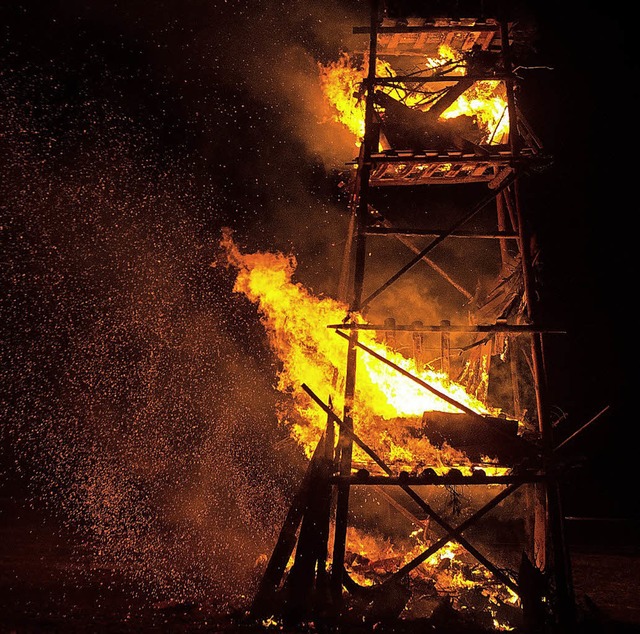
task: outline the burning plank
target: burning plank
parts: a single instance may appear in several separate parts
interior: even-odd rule
[[[423,414],[421,428],[416,432],[426,436],[434,446],[441,447],[446,444],[463,451],[474,464],[486,461],[486,457],[499,460],[500,464],[514,464],[533,454],[533,448],[518,435],[519,426],[518,421],[500,417],[486,417],[484,421],[464,413],[451,413],[428,411]]]

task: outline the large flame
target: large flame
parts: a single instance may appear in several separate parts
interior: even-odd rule
[[[367,62],[344,51],[337,61],[325,65],[318,64],[321,89],[334,111],[334,120],[346,126],[356,136],[356,145],[360,145],[365,133],[365,108],[362,83],[367,73]],[[474,117],[483,134],[482,142],[488,144],[498,144],[506,142],[509,129],[509,120],[505,87],[501,81],[477,81],[467,90],[441,115],[441,119],[451,119],[464,115]],[[448,75],[465,75],[465,62],[460,54],[447,45],[440,45],[437,58],[425,58],[424,66],[431,71],[447,65]],[[404,84],[400,83],[392,85],[377,88],[410,107],[426,111],[432,105],[429,96],[420,91],[414,91]],[[396,77],[397,73],[388,62],[378,58],[376,62],[376,76],[381,77]]]
[[[279,253],[262,252],[245,254],[235,244],[229,231],[225,231],[221,241],[228,263],[238,270],[234,290],[243,294],[257,305],[272,348],[281,362],[277,389],[290,396],[293,408],[282,413],[294,436],[310,456],[327,424],[326,415],[300,386],[305,383],[325,402],[331,400],[338,416],[343,406],[344,372],[347,350],[347,341],[326,325],[341,323],[347,312],[347,306],[329,297],[316,297],[300,284],[291,281],[297,264],[295,258]],[[446,459],[425,440],[401,435],[398,419],[419,420],[425,411],[459,412],[459,409],[365,352],[359,352],[357,367],[357,387],[353,412],[358,432],[364,440],[382,451],[390,461],[412,461],[432,464],[470,464],[464,455],[450,448]],[[379,354],[467,407],[481,414],[496,414],[444,373],[417,367],[415,360],[405,357],[378,340],[372,331],[361,330],[359,341]]]

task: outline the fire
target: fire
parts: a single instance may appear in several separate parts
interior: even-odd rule
[[[281,420],[310,457],[327,425],[326,415],[300,386],[307,385],[326,402],[330,401],[339,417],[343,402],[347,341],[326,325],[341,323],[349,311],[346,305],[329,297],[316,296],[301,284],[293,280],[297,263],[294,256],[270,252],[243,253],[235,243],[230,230],[223,230],[221,241],[225,262],[237,272],[233,288],[256,305],[270,344],[280,362],[277,386],[291,406],[282,408]],[[449,447],[434,448],[426,439],[407,432],[408,423],[421,417],[426,410],[457,412],[456,408],[364,351],[358,351],[357,386],[353,411],[356,433],[389,464],[428,466],[441,474],[454,465],[466,474],[471,474],[473,465],[464,454]],[[460,544],[451,540],[410,572],[412,582],[434,600],[450,596],[458,610],[481,601],[485,614],[493,618],[496,629],[509,629],[497,621],[498,607],[518,601],[517,596],[507,587],[495,581],[490,572],[469,557]],[[351,579],[361,586],[375,586],[419,556],[430,544],[426,527],[408,534],[385,538],[354,527],[348,527],[345,567]],[[426,370],[377,339],[374,331],[360,330],[358,340],[372,350],[479,414],[497,414],[444,373]],[[369,467],[366,455],[355,447],[353,468]],[[488,473],[505,472],[500,468],[483,466]],[[295,559],[292,552],[285,569],[290,570]],[[365,324],[365,318],[361,315],[351,319]],[[275,620],[267,623],[276,628]]]
[[[300,387],[305,384],[327,403],[331,397],[335,412],[341,416],[347,341],[325,326],[341,322],[347,313],[347,306],[329,297],[316,297],[300,284],[292,280],[297,263],[294,257],[278,253],[263,252],[243,254],[235,244],[229,231],[224,231],[221,243],[228,263],[238,271],[233,290],[244,295],[257,305],[271,346],[281,362],[281,369],[278,376],[278,389],[289,396],[293,404],[292,411],[281,411],[281,421],[291,427],[292,434],[310,457],[326,425],[326,415]],[[462,453],[449,448],[447,455],[431,446],[426,439],[411,438],[408,434],[403,436],[400,420],[419,420],[425,411],[458,412],[457,408],[363,351],[359,351],[356,395],[353,411],[358,433],[367,444],[382,452],[391,461],[410,461],[432,465],[470,464]],[[482,414],[497,414],[448,377],[446,373],[419,368],[414,360],[405,357],[378,340],[373,332],[361,330],[359,339],[364,345],[471,409]]]
[[[453,598],[454,607],[464,610],[469,596],[483,596],[484,609],[489,615],[494,615],[496,606],[519,604],[519,598],[510,588],[493,580],[492,573],[475,562],[457,542],[450,541],[414,569],[410,574],[415,586],[419,587],[423,583],[425,592],[431,592],[438,596],[448,596]],[[361,586],[371,586],[393,573],[422,553],[430,544],[424,540],[416,537],[417,532],[411,535],[412,543],[404,544],[399,548],[391,538],[381,539],[354,527],[349,527],[347,534],[347,544],[348,554],[346,568],[349,575]],[[513,629],[507,624],[498,622],[494,616],[493,623],[495,628],[501,630]]]
[[[441,116],[446,119],[451,119],[462,115],[475,116],[479,125],[485,132],[483,142],[487,144],[496,144],[505,143],[508,137],[509,127],[509,118],[503,83],[498,81],[479,81],[466,91]]]
[[[461,56],[450,46],[446,44],[441,44],[438,48],[439,57],[433,58],[427,58],[425,65],[428,69],[435,70],[448,65],[452,64],[456,65],[450,68],[451,74],[460,75],[464,75],[464,64],[462,63]]]
[[[359,96],[361,92],[361,83],[364,76],[364,71],[356,66],[352,57],[345,53],[335,62],[324,66],[319,63],[320,82],[323,93],[328,101],[335,109],[334,120],[346,126],[355,135],[358,146],[364,136],[365,120],[365,107],[364,102]]]
[[[343,52],[337,61],[326,65],[318,64],[320,83],[323,94],[334,110],[334,120],[346,126],[356,136],[356,146],[360,145],[365,133],[365,111],[363,81],[367,72],[367,59],[361,61],[356,56]],[[506,142],[509,130],[509,119],[504,84],[499,81],[477,81],[467,90],[440,116],[444,119],[453,119],[464,115],[473,117],[484,134],[483,143],[498,144]],[[466,71],[464,57],[447,45],[441,45],[438,52],[439,57],[425,59],[424,65],[430,72],[446,66],[449,75],[464,75]],[[422,90],[413,90],[403,83],[377,88],[411,108],[427,111],[430,106],[429,95]],[[396,77],[397,73],[388,62],[378,58],[376,62],[376,76],[381,77]],[[442,84],[432,85],[434,91],[448,84],[444,80]]]
[[[334,120],[346,126],[356,137],[356,145],[359,146],[364,135],[365,129],[365,104],[362,89],[362,82],[366,74],[366,65],[362,65],[352,56],[344,52],[337,61],[326,65],[318,64],[321,87],[323,93],[334,109]],[[388,63],[378,59],[376,65],[376,71],[379,76],[397,76]],[[397,99],[407,99],[409,94],[408,90],[402,86],[384,89],[390,95]]]

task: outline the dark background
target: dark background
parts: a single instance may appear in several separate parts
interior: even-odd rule
[[[543,4],[538,7],[541,38],[540,45],[553,69],[550,83],[540,87],[532,113],[541,134],[556,159],[540,194],[548,201],[539,200],[539,225],[546,274],[542,289],[543,300],[567,327],[568,337],[549,346],[553,361],[548,363],[553,401],[568,414],[567,425],[558,425],[558,439],[566,438],[606,407],[611,408],[566,447],[586,458],[585,468],[572,476],[565,503],[573,513],[589,515],[638,516],[638,506],[630,492],[636,482],[633,442],[625,442],[633,421],[631,397],[634,365],[627,328],[629,300],[628,292],[633,286],[631,275],[632,234],[624,229],[626,213],[635,188],[631,180],[612,178],[611,165],[628,165],[633,146],[637,139],[623,98],[625,78],[633,75],[637,64],[631,55],[629,30],[623,19],[604,7],[592,4],[578,8],[571,3],[553,7]],[[612,43],[611,64],[601,54],[601,37]],[[603,98],[604,84],[612,88],[609,98]]]
[[[210,592],[232,602],[248,583],[253,562],[271,542],[282,511],[303,460],[275,422],[275,366],[254,308],[232,293],[232,273],[213,267],[221,226],[231,226],[246,250],[283,250],[297,255],[299,278],[317,293],[335,294],[346,218],[336,179],[351,141],[322,109],[315,64],[332,60],[350,41],[352,25],[367,23],[367,3],[144,1],[117,2],[64,0],[48,2],[3,2],[0,89],[1,232],[3,244],[2,381],[4,520],[13,526],[29,508],[38,518],[53,516],[98,552],[128,566],[138,578],[173,596]],[[632,154],[637,142],[629,20],[609,7],[537,2],[527,8],[537,27],[532,46],[540,66],[526,71],[521,106],[554,161],[524,192],[542,246],[544,315],[568,333],[547,347],[551,407],[560,417],[559,442],[608,409],[566,447],[565,510],[569,516],[639,519],[634,393],[635,287],[631,278],[636,177]]]

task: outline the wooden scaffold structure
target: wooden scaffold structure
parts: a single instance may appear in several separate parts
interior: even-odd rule
[[[549,163],[541,143],[519,109],[512,51],[515,33],[508,14],[499,8],[488,16],[485,3],[467,3],[467,13],[448,14],[436,3],[424,2],[421,15],[400,15],[372,0],[369,25],[354,27],[353,33],[369,41],[362,51],[367,70],[360,92],[365,114],[364,138],[349,173],[351,225],[341,283],[350,308],[342,323],[325,325],[346,341],[343,411],[338,412],[307,384],[300,386],[327,416],[327,426],[289,510],[250,611],[257,620],[281,613],[292,622],[341,618],[357,597],[365,618],[379,605],[397,618],[407,602],[410,573],[452,540],[521,600],[523,627],[550,627],[568,633],[575,618],[571,571],[565,541],[558,472],[554,458],[553,427],[547,399],[544,338],[559,331],[538,324],[536,250],[520,194],[520,180]],[[356,413],[359,355],[368,355],[455,408],[456,415],[424,414],[421,431],[430,439],[482,454],[493,452],[508,469],[496,476],[476,468],[469,476],[458,470],[398,469],[364,440]],[[352,580],[345,566],[353,489],[368,486],[402,516],[422,527],[427,521],[433,536],[427,548],[372,586],[364,588]],[[484,358],[500,354],[503,391],[511,417],[492,417],[479,413],[362,342],[361,331],[374,331],[392,342],[401,337],[409,338],[414,357],[424,357],[427,349],[437,349],[439,370],[449,373],[463,366],[468,374]],[[414,272],[419,266],[455,292],[470,316],[466,323],[454,323],[448,313],[430,325],[417,317],[404,325],[389,317],[376,325],[359,318],[399,280]],[[506,569],[485,553],[466,533],[509,497],[526,489],[522,563],[516,571]],[[490,82],[504,94],[506,133],[483,135],[473,117],[447,118],[442,116],[467,91],[482,82]],[[475,245],[493,244],[495,283],[491,288],[469,288],[456,272],[461,257],[448,267],[444,245],[462,243],[472,263]],[[495,493],[456,525],[427,499],[430,488],[482,486]],[[377,286],[370,290],[371,253],[389,238],[409,251],[405,263],[390,274],[376,269]],[[416,60],[435,57],[443,43],[456,53],[451,61],[430,67],[416,65]],[[354,446],[367,457],[372,469],[359,468],[353,461]],[[380,74],[377,60],[393,61],[397,74]],[[396,191],[403,197],[401,213],[394,209]],[[442,198],[456,202],[443,210]]]

